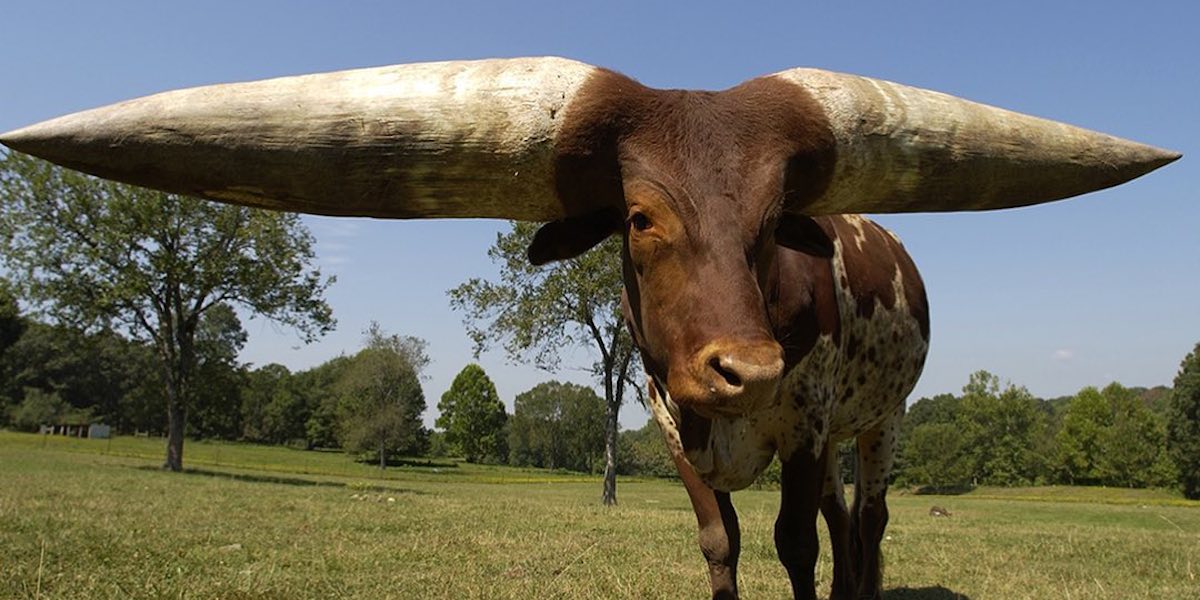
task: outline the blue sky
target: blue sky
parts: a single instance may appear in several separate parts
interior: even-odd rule
[[[721,89],[752,77],[801,65],[873,76],[928,88],[1181,151],[1185,158],[1141,180],[1108,191],[1045,206],[980,214],[883,216],[877,219],[904,238],[928,285],[933,316],[931,356],[914,396],[958,391],[972,371],[984,368],[1048,398],[1116,380],[1129,385],[1169,384],[1182,358],[1200,338],[1200,65],[1200,4],[1193,2],[789,2],[785,3],[545,2],[230,2],[16,2],[0,1],[0,130],[8,130],[65,113],[172,88],[293,74],[418,61],[556,54],[615,69],[658,87]],[[484,254],[504,224],[486,221],[398,222],[305,218],[317,238],[320,267],[339,278],[329,294],[340,328],[316,344],[303,346],[294,334],[257,319],[245,323],[251,339],[241,357],[258,365],[276,361],[298,370],[357,349],[368,321],[377,319],[387,330],[428,339],[433,360],[424,389],[431,407],[472,355],[459,315],[449,309],[444,292],[469,277],[496,273]],[[514,395],[550,377],[588,383],[589,353],[567,349],[569,369],[553,375],[510,363],[497,351],[480,360],[510,407]],[[621,421],[628,427],[641,426],[647,414],[630,404]]]

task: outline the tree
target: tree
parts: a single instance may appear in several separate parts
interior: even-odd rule
[[[1169,459],[1165,450],[1166,432],[1165,425],[1134,392],[1115,382],[1104,388],[1101,393],[1107,399],[1112,412],[1112,425],[1102,432],[1100,439],[1102,450],[1098,463],[1098,470],[1105,485],[1129,487],[1142,487],[1166,484],[1174,479]]]
[[[34,388],[27,388],[22,402],[12,410],[11,421],[19,429],[27,431],[36,431],[41,425],[55,425],[67,422],[74,424],[80,424],[90,421],[92,416],[90,411],[76,409],[66,402],[55,392],[48,392]]]
[[[421,416],[426,406],[423,392],[419,380],[420,373],[428,363],[424,341],[417,338],[386,334],[377,323],[372,323],[366,333],[365,348],[353,357],[342,372],[338,385],[341,398],[338,409],[339,419],[339,440],[348,453],[374,454],[381,469],[385,468],[389,458],[399,455],[414,455],[423,453],[428,444],[428,432],[422,425]]]
[[[999,378],[985,371],[980,371],[971,375],[969,382],[964,388],[957,425],[964,435],[964,443],[972,472],[981,483],[993,485],[1027,485],[1036,483],[1046,472],[1051,443],[1048,434],[1046,413],[1040,408],[1037,400],[1024,388],[1009,384],[1001,386]]]
[[[598,466],[604,450],[604,425],[605,403],[592,389],[574,384],[551,381],[540,384],[516,397],[509,430],[509,462],[516,466],[531,466],[554,469],[564,469],[587,472]]]
[[[1055,437],[1057,449],[1057,467],[1066,483],[1136,487],[1164,484],[1173,479],[1172,467],[1165,451],[1166,428],[1160,417],[1153,412],[1135,391],[1114,382],[1101,390],[1091,387],[1081,390],[1068,404],[1064,412],[1062,425]]]
[[[623,431],[620,437],[621,460],[620,465],[622,474],[661,477],[678,477],[678,472],[666,446],[662,440],[662,431],[652,419],[639,429]]]
[[[1174,381],[1169,414],[1167,443],[1171,457],[1178,471],[1178,479],[1185,496],[1190,499],[1200,499],[1200,343],[1186,356]]]
[[[973,474],[971,462],[967,454],[966,439],[957,424],[949,422],[926,422],[915,427],[912,431],[905,450],[906,465],[904,476],[907,483],[930,486],[935,489],[946,490],[970,485]]]
[[[188,422],[190,434],[202,437],[229,439],[236,439],[242,433],[241,413],[242,403],[241,392],[247,375],[237,360],[238,355],[247,340],[247,336],[235,311],[228,304],[219,304],[206,311],[200,320],[196,335],[196,380],[204,382],[196,391],[196,400]]]
[[[147,364],[148,349],[142,344],[130,341],[110,330],[103,329],[90,333],[61,325],[53,326],[28,320],[22,334],[0,359],[0,395],[7,397],[10,405],[20,404],[31,389],[56,394],[70,407],[88,411],[96,421],[106,422],[121,431],[141,427],[158,430],[157,421],[145,421],[139,403],[145,400],[144,389],[148,383],[159,382],[152,364]]]
[[[271,363],[248,372],[245,381],[245,385],[240,394],[242,400],[241,409],[242,432],[241,437],[247,440],[266,443],[279,443],[287,440],[290,434],[295,434],[295,418],[289,420],[288,411],[292,410],[299,402],[293,390],[292,374],[286,366],[276,363]]]
[[[633,342],[624,325],[621,313],[621,296],[623,284],[619,237],[612,237],[578,257],[542,267],[531,266],[525,254],[537,229],[537,224],[517,222],[509,233],[499,235],[488,255],[501,266],[500,279],[496,282],[475,278],[449,291],[453,307],[466,313],[465,323],[478,354],[495,340],[503,340],[504,349],[512,360],[531,359],[538,367],[551,371],[557,368],[564,346],[585,345],[595,350],[599,357],[593,369],[603,384],[606,405],[605,428],[605,470],[602,499],[606,505],[616,504],[618,418],[626,387],[637,368]]]
[[[314,368],[296,374],[295,387],[303,395],[308,417],[304,424],[306,447],[310,449],[319,447],[328,448],[338,447],[340,444],[337,438],[337,422],[339,398],[336,387],[346,368],[352,360],[342,354]]]
[[[908,476],[915,472],[909,467],[924,468],[923,473],[928,473],[928,465],[913,465],[914,456],[909,446],[914,437],[914,431],[922,425],[935,424],[954,423],[958,417],[961,400],[952,394],[939,394],[932,397],[922,397],[907,407],[901,426],[894,466],[897,480],[902,482],[934,485],[922,479],[913,479]],[[851,475],[849,481],[853,482],[853,474],[856,469],[856,448],[850,454],[849,464],[843,463],[843,471]]]
[[[20,313],[18,302],[7,280],[0,278],[0,427],[7,422],[11,411],[17,406],[19,393],[8,383],[11,376],[7,368],[6,351],[18,341],[24,332],[26,324]]]
[[[22,318],[16,296],[13,292],[12,287],[6,280],[0,277],[0,356],[20,338],[26,327],[26,321]]]
[[[506,455],[504,434],[507,415],[493,383],[478,364],[468,364],[454,379],[451,386],[442,396],[438,404],[440,414],[435,424],[445,432],[445,442],[450,450],[466,458],[467,462],[474,463],[486,458],[502,460]]]
[[[1062,479],[1069,484],[1099,484],[1102,478],[1098,464],[1101,456],[1103,431],[1112,426],[1113,416],[1109,404],[1100,391],[1093,387],[1086,387],[1069,401],[1063,415],[1062,424],[1056,435],[1056,465]]]
[[[198,400],[196,335],[203,315],[214,307],[229,302],[296,329],[307,342],[333,327],[332,312],[321,296],[332,280],[323,278],[313,266],[313,238],[296,215],[231,206],[156,192],[84,176],[17,153],[7,153],[0,162],[0,255],[25,298],[53,320],[89,328],[112,326],[153,344],[164,383],[168,429],[165,468],[182,470],[186,416]]]

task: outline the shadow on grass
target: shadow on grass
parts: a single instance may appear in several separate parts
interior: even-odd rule
[[[914,495],[960,495],[968,493],[974,490],[974,486],[967,484],[962,485],[942,486],[921,486],[912,491]]]
[[[971,600],[968,596],[961,594],[940,586],[933,587],[913,588],[903,587],[886,590],[883,595],[884,600]]]
[[[222,472],[198,468],[186,468],[180,474],[233,480],[254,483],[260,483],[310,487],[324,487],[353,489],[359,491],[385,493],[421,495],[425,493],[418,490],[380,485],[365,485],[334,481],[315,480],[288,476]],[[140,470],[162,472],[161,467],[147,466],[131,467]]]
[[[387,460],[386,465],[390,467],[412,467],[442,469],[446,468],[451,469],[455,469],[459,468],[459,464],[451,461],[438,461],[430,459],[402,458],[391,458]],[[377,459],[363,459],[354,461],[358,464],[369,466],[377,467],[378,463]]]

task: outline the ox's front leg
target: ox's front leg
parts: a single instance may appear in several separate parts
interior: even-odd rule
[[[830,444],[826,449],[825,472],[820,509],[828,527],[833,558],[833,576],[830,596],[830,600],[853,600],[856,591],[855,562],[851,540],[851,535],[858,535],[852,530],[850,515],[845,501],[844,490],[836,444]]]
[[[696,474],[692,466],[680,456],[673,453],[672,457],[689,496],[698,522],[700,547],[709,567],[713,600],[734,600],[738,597],[736,577],[737,565],[740,549],[740,532],[737,516],[728,493],[715,490],[704,483]]]
[[[779,558],[786,569],[792,586],[794,599],[816,600],[814,571],[819,551],[816,524],[817,514],[822,493],[822,481],[826,471],[825,456],[815,457],[803,450],[799,450],[790,458],[782,461],[781,492],[781,505],[775,528],[775,542]]]
[[[857,437],[858,461],[852,519],[856,531],[858,588],[857,597],[862,600],[880,600],[882,596],[882,561],[881,544],[889,515],[886,503],[886,493],[893,462],[900,418],[903,413],[902,406],[897,412],[874,428]]]

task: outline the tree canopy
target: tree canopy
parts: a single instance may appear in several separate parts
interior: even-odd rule
[[[1171,457],[1178,471],[1180,483],[1185,496],[1192,499],[1200,499],[1200,343],[1183,360],[1175,380],[1170,404],[1168,438],[1167,442]]]
[[[506,458],[505,424],[507,417],[504,405],[500,400],[494,384],[479,365],[472,363],[462,369],[438,403],[440,414],[435,424],[445,432],[445,441],[451,452],[458,453],[472,463],[487,459],[501,461]]]
[[[377,323],[372,323],[366,333],[364,348],[352,358],[342,371],[337,384],[340,391],[338,431],[341,443],[347,451],[363,455],[374,455],[381,469],[386,467],[388,460],[397,456],[422,454],[427,449],[428,433],[422,423],[421,416],[426,407],[424,394],[419,381],[420,374],[429,361],[425,349],[427,343],[417,338],[386,334]]]
[[[575,384],[548,381],[520,394],[514,399],[514,412],[510,420],[509,441],[510,463],[517,466],[528,466],[589,472],[603,464],[605,403],[592,389]]]

